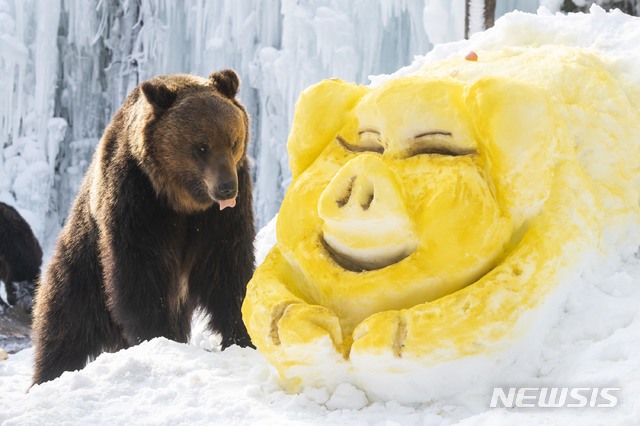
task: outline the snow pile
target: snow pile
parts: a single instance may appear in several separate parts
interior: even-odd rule
[[[104,354],[82,371],[67,373],[55,381],[33,388],[29,394],[24,393],[30,384],[32,350],[25,350],[0,363],[0,421],[3,425],[55,423],[94,424],[130,423],[185,424],[446,424],[459,422],[463,424],[637,424],[640,412],[640,258],[631,246],[622,247],[603,253],[584,268],[578,281],[570,284],[569,295],[556,323],[545,338],[540,357],[517,375],[504,375],[502,386],[532,387],[547,386],[575,386],[620,387],[618,407],[611,409],[594,408],[534,409],[488,409],[492,389],[476,388],[477,379],[483,376],[483,370],[474,371],[474,376],[464,377],[470,390],[466,395],[445,397],[447,389],[420,403],[403,405],[393,400],[376,401],[348,382],[331,392],[321,388],[307,388],[297,395],[287,395],[278,387],[278,378],[260,354],[248,349],[232,348],[224,352],[206,352],[200,348],[157,339],[115,354]],[[433,52],[395,75],[400,75],[451,55],[464,55],[470,50],[491,50],[508,46],[553,44],[583,47],[603,54],[612,70],[617,68],[625,81],[640,82],[640,20],[594,8],[590,15],[554,16],[543,10],[537,16],[514,12],[499,20],[495,28],[473,36],[471,40],[437,46]],[[257,251],[264,254],[273,242],[273,221],[264,232]],[[207,346],[210,341],[197,332],[195,346]],[[286,79],[286,67],[272,71]],[[262,54],[278,56],[278,52],[267,49]],[[387,77],[374,78],[374,84]],[[548,312],[550,317],[559,315],[555,312]]]
[[[195,333],[193,345],[183,345],[163,339],[157,339],[115,354],[103,354],[81,371],[63,374],[59,379],[34,388],[27,394],[32,372],[32,349],[25,350],[0,363],[0,425],[40,424],[178,424],[227,425],[231,424],[288,425],[400,424],[405,425],[472,424],[503,425],[572,424],[597,425],[605,424],[632,425],[640,415],[640,287],[640,259],[631,257],[622,265],[613,259],[582,275],[582,282],[573,289],[558,322],[546,339],[541,358],[533,371],[517,377],[504,377],[504,386],[613,386],[621,388],[620,407],[613,409],[594,408],[542,410],[524,409],[520,410],[488,409],[492,391],[487,388],[478,399],[434,398],[419,404],[404,405],[392,400],[375,402],[351,384],[341,384],[332,394],[327,389],[306,387],[300,394],[288,395],[279,387],[277,377],[260,354],[252,350],[233,347],[223,352],[208,352],[196,346],[208,347],[216,341]],[[263,250],[273,242],[267,236],[257,248]],[[468,377],[469,386],[473,386],[475,377]]]

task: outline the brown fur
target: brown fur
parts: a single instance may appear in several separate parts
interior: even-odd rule
[[[189,337],[192,312],[200,306],[210,315],[209,328],[221,334],[223,348],[235,343],[246,347],[251,343],[241,318],[240,308],[254,265],[253,242],[255,231],[253,220],[251,184],[246,150],[248,139],[248,120],[245,110],[234,97],[237,91],[238,79],[232,70],[224,70],[204,79],[187,75],[160,76],[143,83],[130,94],[106,130],[89,169],[37,295],[34,319],[35,370],[33,383],[41,383],[59,376],[64,371],[82,368],[87,360],[106,350],[114,351],[160,335],[184,343]],[[237,198],[237,207],[220,210],[218,202]]]
[[[0,202],[0,280],[4,281],[9,305],[17,304],[27,311],[31,309],[32,297],[42,261],[42,250],[30,227],[15,208],[4,203]],[[0,299],[0,308],[3,304],[2,298]]]

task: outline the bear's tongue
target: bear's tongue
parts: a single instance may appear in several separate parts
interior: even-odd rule
[[[234,197],[233,199],[223,200],[219,201],[219,206],[221,211],[227,207],[231,207],[231,208],[235,207],[236,203],[236,199]]]

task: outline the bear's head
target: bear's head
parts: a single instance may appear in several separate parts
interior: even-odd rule
[[[238,191],[238,168],[243,167],[246,160],[246,149],[248,141],[248,117],[243,107],[235,98],[240,81],[233,70],[215,72],[207,79],[189,75],[159,76],[140,84],[137,97],[138,115],[143,117],[141,126],[136,127],[137,116],[132,116],[132,127],[143,134],[132,139],[133,145],[132,150],[159,196],[165,196],[174,209],[181,212],[203,211],[218,202],[220,209],[234,207]]]

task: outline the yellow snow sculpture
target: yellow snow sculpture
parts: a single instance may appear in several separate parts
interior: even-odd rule
[[[322,385],[343,373],[369,378],[382,373],[406,374],[462,358],[504,350],[536,322],[534,312],[551,298],[589,250],[600,248],[603,228],[624,230],[624,223],[640,220],[638,162],[640,151],[638,88],[617,80],[594,55],[575,49],[548,47],[480,53],[478,62],[455,58],[427,66],[411,75],[393,79],[371,88],[333,80],[324,81],[302,92],[288,143],[293,179],[277,220],[277,243],[250,281],[243,307],[244,320],[255,345],[278,370],[290,390],[302,385]]]

